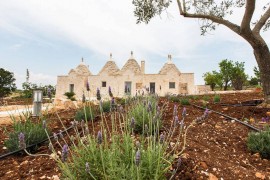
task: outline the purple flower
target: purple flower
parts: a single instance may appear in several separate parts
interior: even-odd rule
[[[86,87],[87,91],[91,91],[90,90],[89,82],[87,80]]]
[[[160,135],[160,143],[163,144],[165,139],[165,137],[163,133]]]
[[[67,158],[68,154],[68,146],[69,145],[65,144],[62,149],[62,161],[65,162]]]
[[[108,89],[109,93],[109,95],[112,99],[113,96],[110,85],[109,87],[109,91]]]
[[[182,113],[183,118],[187,117],[186,116],[186,108],[184,106]]]
[[[205,120],[207,118],[209,114],[209,111],[206,107],[206,109],[203,116],[204,116]]]
[[[18,134],[19,144],[19,148],[21,149],[25,149],[26,148],[25,137],[25,136],[21,131],[19,135]]]
[[[134,117],[132,117],[130,126],[133,130],[135,127],[135,121]]]
[[[263,122],[266,122],[266,120],[263,116],[261,121]]]
[[[148,105],[147,111],[150,112],[152,111],[152,105],[150,101],[149,100]]]
[[[99,88],[97,88],[97,94],[96,92],[97,100],[101,100],[101,97]]]
[[[82,96],[82,102],[85,103],[86,102],[86,98],[84,94]]]
[[[177,116],[178,113],[177,108],[178,108],[176,104],[174,105],[173,116]]]
[[[90,173],[90,167],[88,162],[86,162],[85,167],[85,171],[88,173]]]
[[[139,166],[141,158],[140,150],[137,150],[135,157],[135,162],[136,166]]]
[[[102,142],[102,135],[101,131],[98,131],[97,140],[98,144],[101,144]]]
[[[178,169],[181,165],[182,161],[180,157],[179,156],[177,163],[177,167]]]
[[[176,127],[179,123],[179,121],[178,116],[175,116],[174,119],[174,126]]]

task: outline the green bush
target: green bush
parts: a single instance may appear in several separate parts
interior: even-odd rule
[[[169,96],[168,100],[169,98],[169,101],[178,103],[179,101],[180,103],[180,97],[178,96]]]
[[[165,145],[153,140],[148,140],[143,137],[140,140],[140,145],[136,144],[133,139],[129,134],[125,133],[121,135],[118,134],[111,137],[111,142],[106,141],[105,133],[103,133],[101,142],[99,143],[97,139],[92,136],[88,136],[88,144],[84,145],[74,146],[70,151],[76,152],[71,156],[71,160],[65,163],[60,163],[60,167],[63,177],[69,179],[166,179],[166,174],[171,166],[173,160],[172,156],[166,156],[165,150],[167,149]],[[138,150],[140,155],[136,157]]]
[[[154,97],[150,97],[147,99],[135,101],[133,105],[131,107],[128,113],[129,122],[129,126],[130,126],[132,118],[134,118],[135,122],[134,132],[142,134],[145,134],[145,127],[147,124],[148,130],[147,134],[148,133],[152,133],[156,130],[159,130],[162,125],[162,123],[161,118],[163,109],[164,108],[160,107],[159,114],[157,108],[158,101],[159,100]],[[149,110],[149,103],[151,104],[152,110]]]
[[[203,98],[204,101],[209,101],[210,99],[211,98],[207,95],[204,95]]]
[[[180,102],[181,102],[181,105],[190,105],[189,99],[187,98],[182,98]]]
[[[213,99],[214,102],[216,103],[220,102],[220,95],[215,94],[214,98]]]
[[[26,119],[26,122],[13,120],[13,129],[14,131],[9,133],[8,135],[9,137],[8,139],[4,141],[4,145],[6,146],[9,151],[14,151],[19,149],[19,141],[18,136],[21,132],[24,133],[26,146],[34,144],[39,142],[47,138],[46,132],[45,131],[42,125],[42,122],[35,123],[30,120],[31,119]],[[50,129],[47,127],[46,127],[49,134],[50,134]]]
[[[95,118],[95,111],[93,107],[91,109],[89,106],[85,106],[77,110],[76,114],[75,115],[75,120],[79,121],[87,119],[88,121],[93,119]]]
[[[258,153],[260,154],[262,158],[266,158],[270,159],[270,127],[267,127],[265,131],[257,132],[256,133],[254,132],[249,133],[247,141],[247,146],[250,151],[254,153]]]
[[[111,106],[111,101],[103,101],[102,104],[102,112],[110,112]]]
[[[73,92],[65,92],[65,94],[64,94],[67,98],[68,99],[72,100],[70,101],[75,101],[76,100],[74,96],[75,96],[75,93]]]

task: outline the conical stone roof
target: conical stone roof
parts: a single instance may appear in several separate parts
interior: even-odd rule
[[[173,63],[171,59],[171,55],[169,55],[168,58],[168,62],[166,62],[159,72],[159,74],[166,74],[170,72],[176,72],[179,76],[181,73],[174,63]]]
[[[115,62],[111,60],[108,60],[110,61],[106,61],[108,62],[106,63],[98,74],[99,75],[106,73],[106,74],[111,75],[116,75],[118,73],[119,69]]]

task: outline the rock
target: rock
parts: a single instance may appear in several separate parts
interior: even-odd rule
[[[269,116],[270,116],[270,112],[266,112],[266,115]]]
[[[265,175],[261,173],[257,172],[256,172],[255,176],[258,178],[263,179],[265,179]]]
[[[236,120],[231,120],[232,123],[236,122],[234,121]]]
[[[260,154],[258,153],[256,153],[252,155],[253,157],[260,158]]]
[[[222,127],[218,125],[215,125],[216,130],[217,129],[221,129]]]
[[[209,174],[209,180],[218,180],[218,179],[214,174],[210,173]]]
[[[42,175],[44,176],[39,177],[39,179],[45,179],[46,177],[46,175]]]
[[[54,180],[60,180],[59,176],[57,175],[53,175],[51,179]]]
[[[204,162],[200,162],[199,165],[204,169],[208,169],[208,167],[206,163]]]
[[[221,108],[225,111],[229,110],[228,109],[228,107],[224,108]]]
[[[217,169],[218,168],[213,168],[214,173]]]
[[[29,162],[30,161],[26,160],[24,161],[19,165],[22,166],[27,165]]]
[[[2,149],[5,150],[8,148],[4,146]]]

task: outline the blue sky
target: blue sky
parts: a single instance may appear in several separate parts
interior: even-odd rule
[[[130,51],[134,51],[135,60],[139,61],[146,60],[146,73],[157,73],[167,60],[167,55],[172,53],[173,61],[181,72],[195,72],[195,84],[203,84],[203,73],[218,69],[218,63],[223,59],[245,62],[246,72],[251,76],[256,62],[251,48],[248,43],[226,28],[219,26],[217,30],[206,36],[200,36],[199,21],[194,19],[186,19],[180,16],[175,2],[161,17],[155,17],[148,25],[142,24],[136,24],[136,19],[133,14],[133,8],[131,1],[123,0],[114,1],[104,0],[30,0],[26,2],[17,0],[2,1],[0,3],[0,67],[4,68],[15,73],[17,86],[21,88],[21,83],[25,81],[26,69],[30,70],[30,81],[39,84],[56,84],[57,75],[66,75],[71,68],[75,68],[80,62],[82,57],[89,66],[91,73],[97,74],[109,58],[110,52],[120,69],[130,56]],[[239,24],[243,10],[237,10],[234,15],[228,18],[232,21]],[[258,3],[258,7],[256,11],[254,20],[263,12]],[[261,34],[269,45],[269,31]]]

